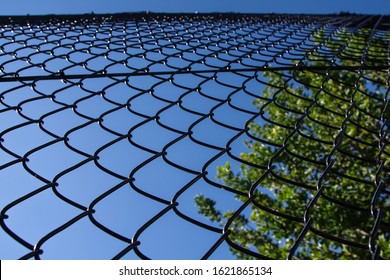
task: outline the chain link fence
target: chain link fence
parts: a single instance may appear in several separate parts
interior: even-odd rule
[[[149,14],[131,14],[23,17],[0,17],[0,158],[1,258],[42,259],[341,259],[390,259],[389,116],[389,17],[345,14],[333,15]]]

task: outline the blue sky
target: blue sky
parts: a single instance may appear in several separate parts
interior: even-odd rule
[[[212,79],[212,73],[202,77],[180,75],[174,78],[175,84],[162,78],[133,77],[126,83],[107,78],[83,80],[82,86],[55,80],[39,81],[32,87],[15,82],[0,82],[0,94],[5,105],[0,104],[0,131],[11,128],[10,132],[3,134],[3,146],[21,157],[34,148],[54,140],[34,123],[28,122],[28,118],[38,119],[46,113],[43,126],[47,131],[62,137],[68,132],[69,143],[72,147],[91,155],[102,146],[111,143],[98,154],[100,165],[125,178],[140,164],[153,155],[130,144],[127,138],[114,142],[118,137],[102,129],[97,122],[88,123],[88,118],[98,118],[107,110],[116,109],[103,117],[103,126],[121,134],[127,134],[130,129],[160,111],[160,123],[184,131],[201,116],[184,112],[177,104],[169,110],[161,110],[170,103],[160,101],[150,95],[149,90],[153,85],[154,95],[172,101],[181,98],[182,106],[202,114],[208,113],[218,102],[208,98],[202,98],[197,91],[188,91],[184,87],[196,87],[201,81],[204,94],[221,98],[227,98],[215,93],[221,91],[225,96],[235,89],[229,88],[224,90]],[[88,208],[97,197],[119,184],[123,181],[106,173],[90,161],[71,171],[59,174],[86,159],[68,148],[60,141],[30,154],[28,168],[49,182],[57,176],[60,195]],[[141,234],[142,252],[152,259],[200,259],[221,235],[203,229],[183,220],[171,211]],[[7,209],[6,227],[34,246],[44,236],[83,212],[59,199],[50,187]],[[128,244],[114,238],[94,226],[88,218],[84,217],[45,242],[42,247],[44,251],[43,259],[109,259],[125,248]],[[147,198],[125,184],[112,193],[94,202],[96,212],[93,216],[98,222],[111,230],[129,238],[150,219],[167,206]],[[169,202],[182,187],[194,179],[195,175],[181,171],[169,165],[160,157],[146,165],[133,175],[135,187]],[[27,172],[20,162],[0,169],[0,210],[19,198],[45,186],[45,182]],[[226,210],[239,208],[240,204],[232,194],[210,186],[200,179],[177,198],[180,212],[206,223],[210,222],[198,214],[194,204],[194,196],[200,193],[219,199],[218,207]],[[205,162],[214,157],[217,151],[196,145],[188,137],[167,148],[167,159],[188,169],[200,171]],[[72,64],[64,59],[53,59],[49,53],[40,53],[34,48],[22,50],[19,43],[8,44],[7,38],[3,38],[4,49],[0,54],[0,60],[4,67],[3,72],[8,73],[29,64],[15,61],[8,52],[17,50],[19,56],[30,55],[32,64],[46,61],[46,69],[54,71]],[[153,121],[148,121],[139,128],[131,131],[133,142],[158,152],[180,134],[164,129]],[[235,133],[217,125],[207,118],[193,128],[193,137],[201,141],[222,147]],[[18,258],[30,251],[19,244],[6,233],[0,229],[0,259]],[[215,119],[241,128],[249,115],[235,113],[229,105],[225,104],[215,110]],[[230,160],[226,155],[208,164],[209,180],[215,180],[216,167]],[[105,101],[99,96],[89,95],[103,90],[107,99],[124,105],[131,98],[131,110],[144,116],[138,116],[125,107],[116,106]],[[222,73],[218,77],[221,81],[241,85],[247,78]],[[39,93],[50,94],[55,93],[55,101],[70,105],[77,101],[77,115],[71,107],[64,108],[47,98],[39,99]],[[254,110],[251,98],[232,98],[232,104]],[[213,258],[232,258],[225,243],[213,254]],[[111,62],[100,57],[87,63],[89,67],[100,69]],[[37,67],[30,67],[19,75],[48,75],[43,70]],[[16,158],[0,149],[0,166],[11,162]],[[80,61],[85,59],[85,52],[80,51],[69,54],[69,61]],[[112,59],[130,58],[121,51],[113,51],[107,56]],[[236,157],[243,149],[241,137],[232,147]],[[133,57],[129,63],[132,67],[144,66],[145,61]],[[114,72],[130,71],[125,66],[118,64],[107,71]],[[67,74],[85,73],[85,69],[81,67],[72,67]],[[45,45],[44,38],[38,37],[28,43]],[[22,106],[21,114],[13,110],[8,110],[9,106]],[[59,48],[57,53],[70,52],[71,48]],[[132,250],[125,258],[138,259]],[[108,39],[107,34],[101,32],[99,39]],[[161,59],[166,56],[154,54],[154,59]],[[71,129],[81,125],[78,129],[70,133]],[[97,52],[101,52],[101,48],[93,48]],[[130,50],[140,52],[139,47]],[[50,114],[60,108],[64,110]],[[55,46],[48,43],[48,48]]]
[[[390,14],[390,4],[388,0],[299,0],[292,1],[288,0],[198,0],[194,1],[178,0],[166,0],[162,1],[156,0],[129,1],[121,0],[100,1],[90,0],[70,0],[66,1],[62,0],[42,0],[36,1],[23,0],[19,1],[8,1],[1,9],[0,14],[4,15],[49,14],[90,13],[90,12],[101,13],[130,12],[149,10],[155,12],[229,12],[252,13],[335,13],[342,11],[357,13],[380,14]]]

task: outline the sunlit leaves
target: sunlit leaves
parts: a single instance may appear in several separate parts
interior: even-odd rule
[[[241,215],[233,225],[229,239],[238,245],[271,258],[284,259],[302,228],[305,213],[313,219],[312,232],[307,233],[294,257],[302,259],[361,259],[372,258],[368,246],[371,237],[381,249],[380,257],[390,259],[390,211],[385,206],[382,216],[382,224],[375,237],[371,233],[376,218],[370,211],[370,204],[380,179],[387,184],[389,179],[388,125],[384,126],[383,120],[388,120],[389,111],[385,98],[388,75],[385,71],[364,70],[360,71],[350,67],[380,66],[387,63],[389,37],[381,33],[373,34],[371,29],[343,29],[333,33],[322,29],[313,34],[314,46],[319,47],[307,53],[310,65],[324,68],[280,72],[265,71],[262,78],[267,85],[263,93],[264,99],[253,100],[262,114],[247,126],[254,140],[245,142],[249,152],[241,153],[240,158],[249,164],[242,164],[239,172],[232,170],[230,164],[218,167],[218,177],[225,185],[247,193],[259,178],[263,179],[252,194],[255,198],[248,208],[252,211],[246,217]],[[228,218],[217,210],[215,201],[196,198],[200,213],[223,226]],[[388,191],[380,194],[377,203],[383,206],[390,198]],[[309,204],[321,186],[324,190],[309,210]],[[238,258],[244,259],[253,258],[240,251],[231,249]],[[249,196],[237,196],[244,204]],[[385,161],[384,167],[378,171],[380,161]],[[265,172],[272,166],[273,170],[263,178]],[[345,70],[335,69],[335,66],[345,66]],[[333,166],[327,169],[331,161]]]

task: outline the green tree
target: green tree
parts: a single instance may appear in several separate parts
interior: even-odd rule
[[[239,172],[232,170],[230,162],[217,168],[217,177],[226,185],[247,195],[235,195],[243,203],[249,202],[246,210],[233,219],[236,208],[224,213],[218,210],[218,202],[203,195],[195,196],[198,212],[223,227],[229,222],[229,240],[241,247],[271,258],[284,259],[304,227],[304,217],[313,221],[293,257],[300,259],[370,259],[371,255],[368,244],[379,245],[381,258],[390,259],[390,239],[389,182],[389,163],[388,131],[389,109],[387,104],[388,72],[379,69],[387,64],[389,37],[380,31],[374,32],[370,29],[333,31],[323,30],[314,33],[312,49],[306,52],[303,61],[294,61],[299,67],[294,71],[268,71],[263,73],[263,79],[266,84],[263,95],[254,101],[262,114],[247,126],[250,139],[244,143],[249,151],[241,153],[240,158],[246,163],[241,165]],[[375,235],[371,234],[379,208],[383,209],[381,223]],[[231,249],[238,259],[251,259],[251,256],[239,250]],[[374,212],[370,213],[372,198],[382,180],[381,188],[373,206]],[[363,65],[371,70],[358,69]],[[340,71],[336,66],[344,66]]]

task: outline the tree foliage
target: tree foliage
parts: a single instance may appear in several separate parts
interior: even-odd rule
[[[389,109],[387,104],[388,73],[374,67],[386,65],[389,41],[388,35],[368,29],[355,30],[351,29],[336,30],[325,29],[314,32],[311,49],[305,52],[302,60],[291,61],[298,65],[295,71],[268,71],[263,73],[263,82],[267,84],[261,96],[254,101],[262,115],[247,125],[249,140],[245,142],[248,152],[244,152],[239,156],[243,162],[239,172],[232,170],[230,162],[217,168],[217,177],[223,184],[248,195],[236,195],[236,199],[244,203],[251,199],[246,210],[231,221],[235,209],[224,213],[218,210],[218,202],[203,195],[196,196],[195,201],[201,214],[223,227],[229,222],[229,240],[239,246],[270,258],[284,259],[304,227],[304,217],[313,219],[313,223],[295,253],[294,258],[303,259],[371,259],[369,244],[379,246],[381,258],[390,259],[389,163],[388,131]],[[383,213],[378,231],[372,234],[379,207]],[[231,249],[238,259],[248,259],[253,258],[239,249]],[[381,180],[383,185],[378,194],[371,214],[371,202]],[[373,70],[365,70],[360,66],[368,66]],[[345,70],[338,70],[335,66],[343,66]],[[310,70],[305,66],[314,66]]]

